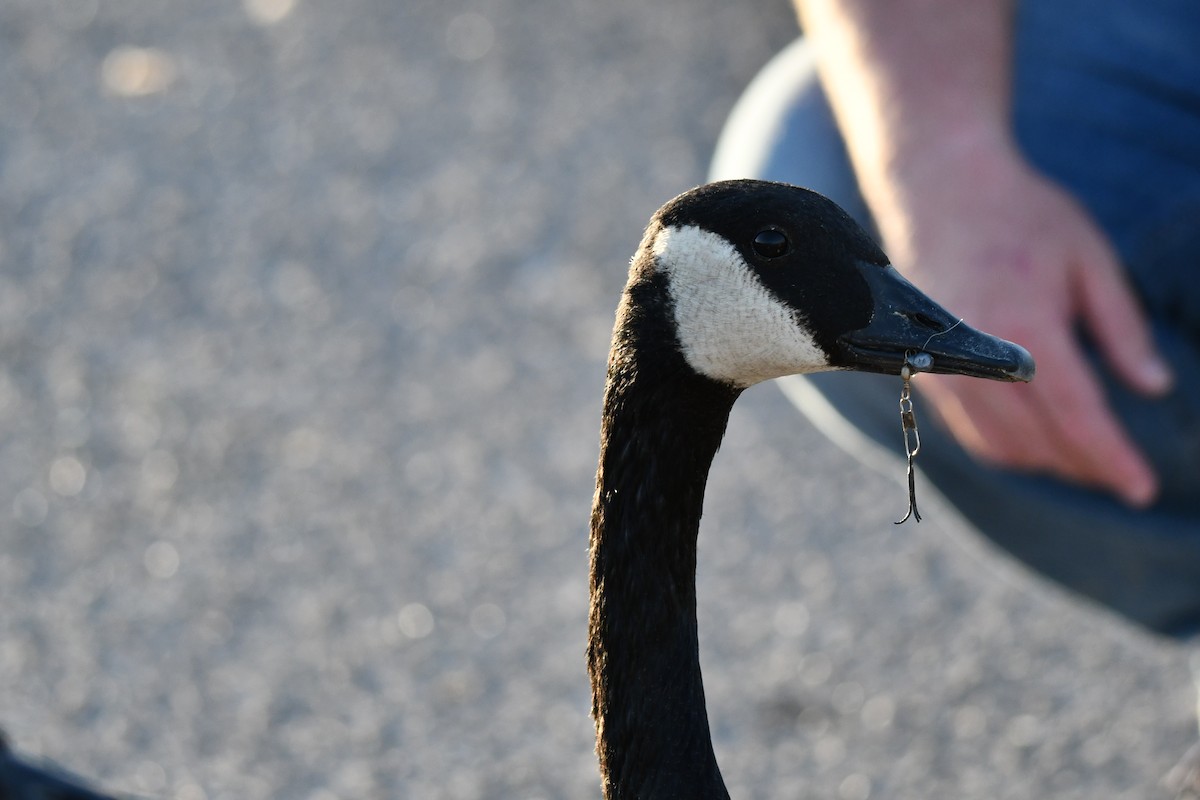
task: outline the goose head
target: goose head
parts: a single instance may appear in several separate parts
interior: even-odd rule
[[[631,272],[631,287],[642,279],[664,284],[678,346],[690,368],[710,379],[740,388],[779,376],[830,370],[849,370],[897,374],[914,355],[923,353],[920,371],[965,375],[1001,381],[1030,381],[1035,371],[1031,355],[1020,346],[976,330],[949,313],[901,276],[867,233],[831,200],[797,186],[753,180],[734,180],[700,186],[668,202],[652,219]]]

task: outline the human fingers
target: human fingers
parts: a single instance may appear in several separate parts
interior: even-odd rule
[[[1100,237],[1090,237],[1079,255],[1079,262],[1073,272],[1074,291],[1079,303],[1079,314],[1105,360],[1129,386],[1148,395],[1159,395],[1169,390],[1173,380],[1169,367],[1156,348],[1148,321],[1137,299],[1124,276],[1112,248]]]
[[[1054,372],[1044,371],[1041,386],[1030,386],[1029,396],[1044,419],[1054,452],[1053,471],[1083,483],[1107,489],[1130,505],[1140,507],[1150,504],[1158,493],[1158,482],[1152,468],[1125,431],[1109,407],[1099,381],[1076,344],[1069,339],[1043,342],[1042,353]]]
[[[1080,355],[1066,349],[1059,353],[1039,353],[1039,377],[1029,386],[998,386],[968,379],[928,376],[921,387],[954,437],[967,451],[983,461],[1005,469],[1050,474],[1067,481],[1112,492],[1130,505],[1143,506],[1152,501],[1157,492],[1157,477],[1107,408],[1101,390]]]
[[[1040,408],[1029,399],[1022,386],[983,384],[975,379],[933,375],[920,378],[920,390],[933,405],[939,417],[960,445],[975,457],[991,465],[1012,470],[1039,472],[1058,472],[1056,452],[1050,443],[1052,438],[1041,415]]]

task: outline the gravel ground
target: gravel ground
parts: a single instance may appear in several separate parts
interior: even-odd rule
[[[598,798],[583,653],[586,610],[586,536],[607,338],[626,263],[652,210],[701,178],[723,117],[753,72],[795,33],[786,3],[634,2],[299,0],[3,0],[0,4],[0,655],[0,721],[19,750],[53,759],[115,791],[176,800]],[[903,476],[867,473],[818,436],[770,385],[741,400],[711,482],[701,550],[701,642],[718,755],[736,798],[1166,798],[1156,782],[1195,737],[1186,653],[1077,605],[989,553],[927,492],[923,525],[892,526],[905,504]]]

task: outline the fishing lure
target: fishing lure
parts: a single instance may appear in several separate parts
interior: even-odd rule
[[[931,371],[933,364],[933,357],[927,353],[919,352],[906,355],[906,360],[901,369],[902,386],[899,403],[905,450],[907,461],[907,476],[909,501],[908,510],[904,517],[894,524],[902,524],[912,517],[919,523],[922,519],[916,504],[915,477],[914,461],[921,448],[920,436],[916,421],[911,394],[911,378],[915,373]]]

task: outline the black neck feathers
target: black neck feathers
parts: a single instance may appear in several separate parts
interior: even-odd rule
[[[728,798],[713,754],[698,660],[695,581],[697,536],[707,475],[739,390],[696,374],[685,361],[674,336],[668,291],[663,276],[636,265],[618,314],[604,403],[600,461],[591,524],[591,601],[588,658],[598,736],[598,751],[607,800],[666,798]]]

